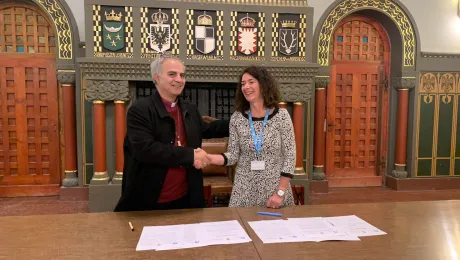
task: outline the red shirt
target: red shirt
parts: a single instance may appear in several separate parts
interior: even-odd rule
[[[187,194],[188,190],[188,186],[186,173],[186,169],[182,167],[169,167],[159,198],[158,203],[163,203],[173,201],[181,198]],[[172,103],[162,99],[164,105],[166,109],[170,116],[174,119],[176,132],[175,135],[175,146],[181,146],[185,147],[187,145],[186,140],[185,128],[184,126],[181,109],[176,105],[172,107]]]

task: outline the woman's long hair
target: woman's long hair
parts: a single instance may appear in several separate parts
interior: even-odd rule
[[[236,110],[243,113],[249,109],[250,105],[244,96],[241,83],[243,75],[247,73],[256,79],[259,83],[260,88],[264,101],[264,106],[267,108],[273,108],[278,107],[278,105],[281,101],[281,97],[277,81],[270,73],[266,68],[262,67],[254,66],[250,66],[245,69],[240,75],[236,92]]]

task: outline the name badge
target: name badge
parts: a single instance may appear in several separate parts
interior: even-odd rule
[[[263,161],[251,161],[251,170],[265,170],[265,162]]]

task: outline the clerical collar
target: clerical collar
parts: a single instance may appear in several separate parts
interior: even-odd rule
[[[177,98],[175,102],[170,102],[162,98],[161,98],[163,103],[165,107],[168,112],[175,111],[178,101],[178,100]]]

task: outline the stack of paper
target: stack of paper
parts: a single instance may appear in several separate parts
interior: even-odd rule
[[[248,222],[251,227],[264,243],[300,242],[311,241],[317,242],[334,240],[337,241],[360,241],[359,236],[385,235],[386,233],[378,229],[361,219],[355,216],[345,216],[339,217],[324,218],[320,217],[308,218],[290,218],[287,220],[272,220]]]
[[[149,250],[155,250],[159,251],[164,250],[178,249],[198,247],[220,244],[231,244],[244,243],[252,241],[250,238],[241,226],[238,221],[234,220],[232,221],[210,222],[195,224],[174,225],[166,226],[150,226],[144,227],[136,249],[136,251]]]
[[[335,230],[341,231],[346,233],[350,235],[354,235],[359,237],[370,236],[383,235],[387,234],[358,217],[354,215],[350,216],[332,217],[325,218],[326,221],[332,225]]]

